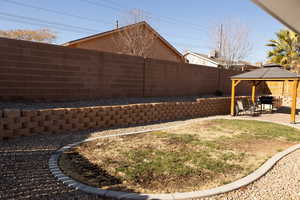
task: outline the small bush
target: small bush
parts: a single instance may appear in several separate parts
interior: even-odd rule
[[[220,90],[216,90],[215,92],[215,96],[223,96],[223,92]]]

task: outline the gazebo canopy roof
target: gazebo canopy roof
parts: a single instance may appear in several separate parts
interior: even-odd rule
[[[273,67],[276,65],[267,65],[263,67],[265,68],[258,69],[248,72],[237,75],[231,77],[232,80],[239,80],[237,79],[244,80],[289,80],[300,79],[300,76],[297,74],[281,68],[282,67]]]

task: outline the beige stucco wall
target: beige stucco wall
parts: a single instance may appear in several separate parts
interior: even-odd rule
[[[153,45],[153,49],[149,57],[152,58],[157,59],[168,60],[178,62],[183,62],[183,58],[178,56],[177,54],[167,46],[165,46],[167,45],[160,40],[161,39],[156,38],[156,39]]]
[[[96,50],[108,52],[113,52],[115,50],[114,45],[112,45],[113,42],[111,37],[105,36],[98,39],[93,39],[82,42],[75,44],[69,45],[69,47],[81,48],[86,49]]]
[[[81,48],[86,49],[96,50],[108,52],[119,53],[116,45],[116,41],[118,41],[120,36],[120,34],[113,33],[105,36],[80,42],[80,43],[69,45],[69,47]],[[183,59],[165,44],[161,39],[157,38],[155,38],[155,40],[150,51],[149,56],[151,58],[163,60],[166,60],[178,62],[183,62]]]

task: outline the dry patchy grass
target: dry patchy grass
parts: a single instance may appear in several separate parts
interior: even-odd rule
[[[97,140],[80,145],[63,154],[60,160],[60,164],[64,172],[75,179],[93,186],[105,189],[140,192],[146,193],[181,192],[212,188],[235,180],[247,175],[258,167],[267,159],[277,152],[294,144],[300,140],[300,131],[289,127],[276,124],[256,121],[232,120],[221,120],[206,121],[164,131],[152,132],[136,135]]]

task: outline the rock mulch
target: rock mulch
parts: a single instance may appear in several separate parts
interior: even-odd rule
[[[280,161],[264,176],[257,181],[249,185],[238,190],[226,193],[213,197],[205,198],[205,200],[264,200],[300,200],[300,149],[287,156]]]
[[[49,199],[54,200],[59,199],[63,200],[68,199],[103,199],[103,198],[81,192],[68,187],[55,179],[48,169],[48,160],[53,152],[65,145],[83,140],[87,138],[102,135],[112,134],[142,130],[158,128],[166,126],[172,126],[176,124],[185,123],[182,121],[176,121],[178,122],[173,122],[143,126],[125,128],[121,128],[95,132],[93,133],[87,131],[83,132],[59,134],[50,134],[36,135],[0,141],[0,200],[13,199]]]
[[[195,119],[184,121],[180,121],[156,124],[144,126],[114,129],[91,133],[87,132],[59,134],[54,135],[48,134],[31,136],[4,141],[0,141],[0,199],[103,199],[103,198],[81,192],[67,187],[53,177],[48,168],[48,161],[52,153],[57,149],[65,145],[91,137],[102,135],[144,130],[147,129],[152,129],[183,124],[205,119]],[[246,199],[269,200],[267,199],[296,200],[300,200],[300,158],[300,151],[296,151],[283,159],[275,165],[273,169],[263,177],[257,181],[241,189],[206,199],[222,199],[227,200]]]
[[[73,141],[77,140],[71,135],[65,135],[61,137],[57,135],[55,136],[47,136],[44,138],[43,136],[23,138],[0,142],[0,194],[0,199],[76,199],[99,199],[96,195],[87,195],[79,191],[75,191],[74,189],[66,187],[54,178],[48,169],[48,160],[51,154],[59,147],[64,144],[68,143],[68,141]],[[81,139],[78,136],[77,139]]]
[[[193,96],[171,97],[164,97],[142,98],[119,98],[107,99],[85,100],[79,101],[57,102],[42,102],[20,101],[14,102],[4,101],[0,101],[0,109],[10,108],[13,109],[38,109],[61,108],[75,108],[79,107],[98,106],[102,106],[123,105],[134,104],[147,103],[170,102],[191,102],[189,101],[195,102],[198,98],[202,98],[213,97],[211,96],[205,95],[207,96]]]

